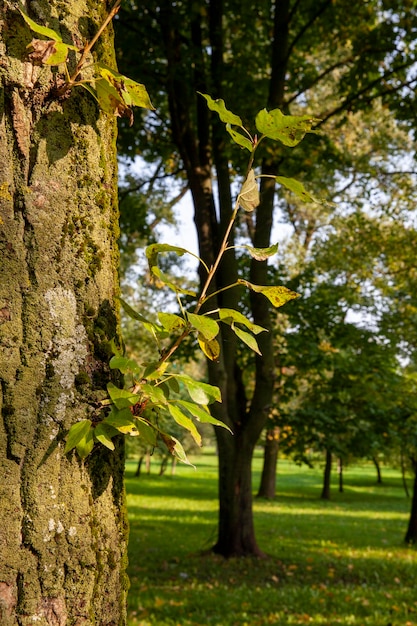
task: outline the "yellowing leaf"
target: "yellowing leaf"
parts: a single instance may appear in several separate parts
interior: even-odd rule
[[[237,282],[244,285],[253,291],[260,293],[267,297],[272,304],[277,308],[284,305],[287,302],[293,299],[300,297],[300,294],[294,292],[287,288],[283,286],[263,286],[255,285],[247,281],[239,278]]]
[[[253,168],[249,172],[247,177],[243,184],[240,192],[238,198],[239,204],[247,211],[252,211],[258,206],[260,201],[258,185],[255,178],[255,174]]]
[[[226,124],[226,130],[230,135],[235,143],[248,150],[251,152],[253,151],[253,145],[251,141],[245,136],[239,132],[232,128],[230,124]]]
[[[201,350],[202,350],[206,357],[215,362],[219,357],[220,353],[220,346],[219,342],[215,339],[208,341],[201,335],[198,335],[198,342],[200,346]]]
[[[253,334],[258,334],[267,330],[263,327],[254,323],[249,320],[241,313],[233,309],[223,308],[218,310],[219,317],[221,321],[230,325],[233,321],[234,322],[241,324],[247,327]]]
[[[192,420],[188,417],[176,406],[170,403],[168,407],[170,413],[173,418],[179,425],[188,430],[191,434],[197,445],[201,446],[202,442],[201,436]]]
[[[97,64],[101,76],[110,84],[114,87],[116,91],[127,107],[134,106],[154,110],[145,86],[123,75],[102,63]]]
[[[42,35],[57,42],[62,42],[62,37],[55,31],[49,28],[40,25],[35,22],[28,16],[19,8],[19,11],[27,24],[28,24],[32,31]]]

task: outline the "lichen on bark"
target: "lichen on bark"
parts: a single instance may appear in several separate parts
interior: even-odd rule
[[[6,55],[1,67],[0,114],[0,188],[8,191],[0,194],[0,434],[0,625],[5,626],[40,626],[123,625],[125,621],[127,527],[123,485],[123,444],[118,442],[115,453],[104,450],[95,451],[85,464],[74,455],[63,454],[65,433],[76,420],[91,415],[93,398],[102,395],[109,377],[107,344],[118,331],[117,294],[117,229],[115,121],[99,111],[88,93],[79,90],[63,101],[49,99],[54,76],[50,68],[31,68],[23,57],[31,32],[7,2],[2,35]],[[74,36],[79,41],[105,17],[105,6],[100,0],[52,1],[39,0],[28,8],[33,19],[52,23],[67,38]],[[112,36],[109,30],[95,54],[111,54]]]

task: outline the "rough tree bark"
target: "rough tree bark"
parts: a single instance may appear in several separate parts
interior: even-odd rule
[[[108,376],[109,340],[118,333],[118,319],[114,303],[118,280],[115,120],[99,112],[91,96],[80,89],[61,102],[52,95],[53,70],[31,66],[24,54],[33,35],[9,1],[2,4],[0,120],[0,404],[0,622],[2,626],[77,626],[94,624],[118,626],[125,623],[125,571],[127,532],[123,483],[124,448],[119,442],[115,453],[97,450],[83,463],[73,454],[63,455],[65,433],[76,420],[92,415],[95,401],[103,397]],[[40,0],[26,8],[33,20],[58,30],[67,43],[86,41],[95,33],[107,13],[103,0],[52,1]],[[99,59],[112,63],[113,36],[108,29],[94,51]]]

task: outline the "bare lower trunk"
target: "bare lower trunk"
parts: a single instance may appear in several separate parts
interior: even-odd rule
[[[338,457],[338,464],[337,469],[338,473],[339,485],[339,492],[343,494],[344,489],[344,485],[343,468],[343,459],[340,457]]]
[[[117,233],[115,125],[112,119],[100,114],[88,93],[79,91],[63,102],[48,97],[53,81],[51,70],[21,62],[32,36],[17,12],[4,11],[5,27],[2,38],[9,56],[2,56],[0,102],[0,447],[0,622],[2,626],[86,626],[90,624],[121,626],[125,621],[127,523],[124,502],[123,478],[124,446],[118,442],[114,454],[103,448],[94,451],[84,463],[75,454],[63,455],[65,433],[76,420],[93,416],[95,403],[105,396],[105,386],[109,378],[109,341],[118,334],[118,319],[114,304],[117,291]],[[55,3],[52,19],[50,2],[31,3],[31,17],[44,24],[51,19],[55,28],[60,17],[65,17],[65,37],[73,32],[79,42],[85,40],[85,31],[79,32],[80,23],[95,31],[105,15],[105,8],[100,0]],[[112,40],[107,32],[96,53],[106,62],[111,63]]]
[[[372,457],[372,460],[375,466],[377,474],[377,484],[382,484],[382,476],[379,462],[376,456]]]
[[[413,489],[411,509],[408,527],[405,538],[406,543],[411,544],[417,544],[417,460],[414,460],[413,463],[414,474]]]
[[[280,431],[279,427],[276,426],[267,430],[264,452],[264,459],[260,485],[257,497],[272,499],[275,498],[276,492],[276,478],[279,447],[279,441]]]
[[[330,450],[326,450],[326,456],[324,472],[323,477],[323,487],[321,495],[321,499],[330,500],[330,490],[331,472],[332,458],[332,454]]]
[[[264,556],[257,544],[255,536],[252,509],[252,492],[251,465],[253,450],[253,445],[242,438],[237,442],[229,435],[225,433],[218,433],[219,461],[219,524],[217,541],[213,548],[214,552],[226,557],[255,556]]]

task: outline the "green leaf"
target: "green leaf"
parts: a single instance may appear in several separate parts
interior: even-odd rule
[[[221,348],[219,342],[215,339],[208,341],[205,338],[205,337],[199,334],[198,337],[198,342],[201,349],[207,358],[208,357],[211,361],[215,361],[219,358]]]
[[[161,328],[157,325],[147,319],[139,313],[135,311],[132,307],[121,298],[118,298],[121,304],[124,311],[130,318],[135,320],[141,322],[145,329],[149,331],[154,337],[157,335],[161,335]]]
[[[110,369],[117,369],[124,374],[128,372],[131,372],[137,375],[142,371],[142,369],[137,362],[133,359],[129,359],[128,357],[120,356],[113,356],[110,361],[109,364]]]
[[[177,400],[177,404],[181,405],[191,413],[197,419],[202,423],[209,423],[216,426],[220,426],[227,429],[232,433],[229,427],[223,422],[212,417],[207,407],[196,404],[195,403],[183,400]]]
[[[116,449],[112,441],[112,437],[116,436],[118,431],[112,426],[103,422],[99,422],[96,426],[93,431],[94,434],[94,438],[107,448],[111,450]]]
[[[291,191],[304,202],[310,202],[320,204],[324,202],[316,198],[306,191],[303,184],[295,179],[281,176],[276,176],[276,182],[282,185]]]
[[[158,278],[161,284],[158,284],[158,282],[155,282],[156,286],[159,287],[166,286],[175,292],[193,296],[195,295],[194,291],[185,289],[176,284],[172,282],[172,278],[165,273],[157,266],[152,266],[152,274]]]
[[[190,254],[189,251],[181,247],[175,246],[168,244],[150,244],[146,249],[146,256],[148,260],[149,267],[151,271],[153,267],[158,265],[157,258],[160,253],[168,252],[172,252],[176,253],[180,257],[187,253]]]
[[[248,174],[248,175],[243,184],[240,192],[238,198],[239,204],[247,211],[252,211],[258,206],[260,201],[258,185],[255,178],[255,174],[253,169],[251,169]]]
[[[151,385],[151,384],[146,383],[141,386],[141,390],[149,399],[154,405],[161,406],[165,406],[167,403],[167,399],[163,390],[160,386]]]
[[[293,299],[300,297],[300,294],[294,292],[283,286],[263,286],[255,285],[247,281],[242,279],[238,279],[238,283],[244,285],[253,291],[257,292],[262,294],[269,299],[272,304],[277,308],[284,305],[287,302]]]
[[[181,317],[175,314],[170,313],[158,312],[158,318],[161,324],[164,328],[166,330],[170,333],[184,329],[185,325],[185,320]]]
[[[263,261],[269,258],[277,253],[278,247],[278,243],[277,243],[267,248],[258,248],[252,247],[246,244],[241,246],[247,250],[252,258],[259,261]]]
[[[144,85],[137,82],[121,74],[115,70],[102,63],[97,64],[101,76],[106,80],[115,88],[119,95],[127,106],[136,106],[152,110],[155,110],[151,102],[147,91]]]
[[[160,431],[159,434],[160,437],[167,447],[170,453],[184,463],[193,467],[196,467],[192,464],[191,464],[187,457],[183,447],[179,441],[174,437]]]
[[[179,382],[178,381],[175,377],[171,376],[170,376],[165,379],[165,382],[173,392],[178,394],[180,390]]]
[[[236,336],[240,338],[248,347],[256,353],[262,356],[255,338],[249,333],[240,329],[236,325],[232,323],[231,328],[235,332]]]
[[[168,408],[171,415],[176,422],[178,424],[190,432],[197,445],[202,446],[202,441],[201,436],[192,420],[183,413],[178,407],[173,404],[169,404]]]
[[[190,396],[195,403],[205,405],[216,401],[221,402],[221,393],[219,388],[208,384],[197,381],[186,375],[176,375],[176,378],[185,385]]]
[[[55,31],[49,28],[40,25],[35,22],[28,16],[19,8],[19,11],[27,24],[28,24],[32,31],[44,36],[56,42],[62,42],[62,37]]]
[[[230,325],[234,322],[241,324],[248,328],[252,333],[257,334],[261,332],[268,331],[265,328],[252,322],[246,318],[243,314],[238,311],[231,309],[223,308],[218,310],[219,317],[221,321]]]
[[[123,434],[127,434],[132,432],[136,430],[136,425],[134,417],[131,412],[128,408],[124,408],[119,410],[113,406],[110,413],[106,416],[102,422],[102,424],[108,425],[112,427]]]
[[[259,132],[272,139],[281,141],[285,146],[293,147],[297,145],[304,137],[307,132],[312,132],[312,126],[322,120],[307,115],[299,116],[288,116],[283,114],[278,108],[268,112],[265,108],[256,115],[256,126]]]
[[[158,360],[158,362],[149,363],[146,367],[143,373],[143,378],[147,380],[155,380],[161,378],[170,363],[166,362],[160,364]]]
[[[200,334],[209,342],[217,336],[219,332],[219,326],[217,322],[211,318],[204,315],[199,315],[191,313],[187,313],[187,317],[192,326],[199,331]]]
[[[214,100],[210,95],[198,92],[201,96],[205,98],[209,109],[215,112],[219,115],[221,121],[225,123],[234,125],[242,127],[242,122],[241,118],[230,111],[226,109],[225,103],[223,99],[218,99]]]
[[[91,427],[91,420],[85,419],[79,421],[72,425],[69,431],[66,439],[66,443],[64,451],[65,455],[66,454],[76,447],[81,440],[86,436]]]
[[[226,130],[230,135],[235,143],[252,152],[253,150],[253,145],[251,141],[245,136],[239,132],[232,128],[230,124],[226,124]]]
[[[76,447],[77,452],[81,459],[85,459],[92,450],[94,446],[94,441],[93,430],[90,423],[90,428],[83,438],[79,441]]]
[[[139,417],[136,420],[136,426],[140,436],[144,439],[146,443],[154,447],[156,446],[157,442],[157,432],[153,426],[151,426],[149,422],[143,418]]]
[[[97,99],[100,107],[104,112],[120,117],[126,117],[129,119],[130,127],[133,123],[133,113],[130,107],[126,103],[114,85],[105,78],[100,78],[95,81],[95,87]]]
[[[113,383],[109,382],[107,385],[107,390],[110,397],[113,403],[117,409],[122,409],[127,408],[136,404],[141,400],[140,396],[131,392],[127,390],[116,387]]]

